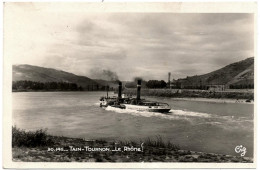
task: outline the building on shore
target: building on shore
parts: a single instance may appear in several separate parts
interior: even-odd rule
[[[226,87],[225,85],[221,84],[216,84],[212,85],[206,85],[206,89],[210,91],[225,91]]]

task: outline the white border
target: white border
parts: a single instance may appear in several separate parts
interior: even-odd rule
[[[4,129],[3,134],[3,146],[4,151],[3,154],[4,168],[55,168],[124,168],[256,168],[256,160],[253,164],[237,163],[35,163],[13,162],[11,160],[11,139],[10,141],[12,115],[11,110],[11,86],[12,66],[9,58],[5,58],[4,62],[3,91],[4,97],[3,104],[4,108],[3,117],[3,125]],[[88,10],[90,12],[157,12],[171,12],[194,13],[200,12],[201,13],[251,13],[255,13],[255,24],[259,16],[257,13],[257,4],[253,1],[240,1],[236,3],[232,0],[228,3],[224,2],[225,1],[219,2],[204,3],[194,3],[194,1],[184,0],[185,3],[180,2],[176,3],[127,3],[106,3],[110,0],[105,0],[104,3],[94,3],[88,4],[84,10]],[[259,49],[255,38],[255,71],[258,73],[259,70],[256,65],[259,65],[259,60],[257,56],[256,49]],[[257,133],[256,108],[257,104],[255,104],[255,119],[254,123],[255,137],[254,135],[255,143],[254,149],[256,152],[256,131]],[[260,74],[255,74],[255,81],[259,79],[259,75]],[[70,6],[77,7],[76,3],[70,3]],[[255,151],[254,153],[254,158],[257,159]],[[258,100],[259,94],[255,93]],[[255,82],[257,89],[259,84]],[[52,3],[57,10],[56,4]],[[255,30],[255,37],[257,36],[256,29]],[[63,1],[55,1],[59,3]],[[81,7],[84,3],[80,3]],[[255,103],[259,103],[257,99]],[[5,1],[8,2],[15,2],[13,1]],[[257,28],[256,23],[254,28]],[[80,2],[85,2],[81,0]],[[48,2],[44,0],[42,1]]]

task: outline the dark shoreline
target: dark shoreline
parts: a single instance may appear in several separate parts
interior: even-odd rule
[[[254,93],[249,91],[248,92],[242,91],[235,91],[237,92],[229,91],[215,91],[217,92],[204,90],[199,90],[193,89],[195,90],[181,89],[142,89],[141,91],[141,95],[144,96],[162,97],[175,98],[195,98],[216,99],[227,99],[246,100],[244,101],[250,102],[254,101]],[[73,91],[65,90],[64,91],[60,90],[13,90],[12,92],[16,93],[19,92],[102,92],[106,93],[106,91],[99,90],[93,91],[81,91],[77,90]],[[130,95],[136,95],[136,89],[132,89],[128,88],[123,90],[123,94]],[[108,92],[112,92],[114,91],[110,91]]]
[[[14,93],[23,92],[104,92],[104,93],[107,91],[99,91],[101,90],[97,91],[83,91],[85,90],[81,91],[78,90],[72,91],[65,90],[67,91],[63,90],[65,91],[59,90],[15,90],[11,91]],[[108,91],[111,92],[113,91]]]
[[[254,93],[249,91],[248,92],[242,91],[216,91],[189,89],[142,89],[141,91],[141,95],[144,96],[150,96],[176,98],[200,98],[219,99],[241,99],[251,101],[255,100],[254,99]],[[128,88],[123,90],[123,93],[127,95],[136,95],[136,89],[132,89]]]

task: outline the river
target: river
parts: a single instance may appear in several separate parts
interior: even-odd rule
[[[234,150],[237,145],[242,145],[247,148],[247,152],[245,156],[253,157],[254,123],[254,104],[228,103],[219,103],[200,101],[177,100],[170,98],[149,97],[149,99],[168,103],[172,109],[168,114],[145,112],[140,112],[128,110],[123,110],[109,107],[105,109],[99,107],[99,98],[106,93],[102,92],[20,92],[12,94],[13,100],[13,125],[26,130],[36,130],[42,128],[47,130],[48,134],[71,137],[78,137],[87,139],[128,140],[135,140],[146,139],[147,137],[154,138],[158,136],[162,137],[165,141],[170,141],[175,144],[177,144],[183,149],[187,149],[195,151],[235,155],[240,156]]]

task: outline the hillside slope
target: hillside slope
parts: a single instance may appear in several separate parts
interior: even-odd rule
[[[194,86],[213,85],[225,85],[230,86],[228,85],[243,84],[254,84],[254,58],[252,57],[241,61],[234,63],[228,65],[222,68],[207,74],[195,76],[188,77],[184,79],[178,79],[177,83],[178,82],[182,84],[182,86],[191,86],[196,87]]]
[[[75,83],[80,86],[87,90],[89,88],[93,89],[92,88],[92,86],[95,90],[99,84],[93,80],[89,78],[84,76],[80,76],[70,73],[63,71],[50,68],[47,68],[29,65],[13,65],[13,72],[12,70],[13,81],[25,80],[39,82],[62,82]]]

